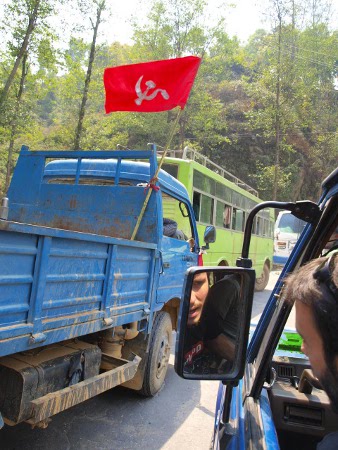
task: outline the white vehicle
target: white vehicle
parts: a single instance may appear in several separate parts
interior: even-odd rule
[[[273,263],[276,265],[284,265],[286,262],[298,239],[306,224],[303,220],[299,219],[294,216],[288,211],[281,211],[278,215],[275,225],[274,232],[274,248]]]

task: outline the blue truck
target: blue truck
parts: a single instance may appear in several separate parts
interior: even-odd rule
[[[202,267],[189,269],[186,279],[184,297],[181,305],[178,337],[176,344],[175,369],[182,378],[201,380],[220,380],[215,415],[214,430],[209,430],[212,437],[211,448],[231,450],[248,449],[314,450],[326,434],[338,431],[338,416],[331,407],[328,396],[311,372],[309,360],[302,351],[302,341],[300,337],[287,321],[292,311],[292,307],[283,293],[284,279],[301,265],[316,258],[329,255],[338,250],[338,167],[322,182],[322,193],[318,203],[303,201],[293,203],[265,202],[253,208],[248,217],[244,237],[242,255],[238,260],[236,267]],[[297,219],[305,221],[306,225],[280,275],[257,325],[250,327],[255,275],[249,256],[251,233],[254,217],[263,207],[289,210]],[[198,287],[194,284],[206,274],[210,287],[203,308],[199,325],[194,327],[189,326],[191,299]]]
[[[156,147],[152,146],[147,150],[88,151],[30,151],[25,145],[21,150],[7,195],[2,201],[0,226],[0,425],[15,425],[23,421],[44,428],[53,415],[115,386],[122,385],[138,391],[145,396],[154,396],[163,386],[169,360],[172,330],[176,328],[185,271],[197,264],[200,251],[194,215],[185,187],[162,169],[157,175]],[[177,211],[181,211],[180,230],[175,229],[170,213],[177,217]],[[169,234],[163,225],[164,218],[172,225]],[[147,206],[143,208],[148,189],[152,190]],[[208,230],[204,239],[213,239],[213,230]]]

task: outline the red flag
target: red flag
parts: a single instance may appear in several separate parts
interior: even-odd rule
[[[187,57],[114,67],[105,69],[104,74],[104,83],[106,95],[105,108],[106,113],[117,111],[156,112],[169,110],[179,105],[183,110],[186,103],[202,58],[194,56]]]

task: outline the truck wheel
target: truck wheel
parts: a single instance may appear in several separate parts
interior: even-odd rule
[[[153,326],[150,339],[149,352],[145,370],[142,389],[138,392],[142,395],[148,397],[152,397],[162,388],[167,370],[169,361],[172,337],[172,325],[170,315],[166,312],[159,312],[156,317]]]
[[[269,268],[267,264],[265,264],[263,268],[263,271],[260,277],[258,278],[256,278],[255,285],[255,291],[263,291],[266,287],[268,283],[269,279],[270,272]]]

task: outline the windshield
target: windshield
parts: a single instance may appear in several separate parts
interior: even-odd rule
[[[280,219],[279,225],[278,227],[281,232],[289,233],[293,233],[300,234],[303,230],[306,224],[306,222],[293,216],[291,213],[286,213],[288,214],[283,214]]]

